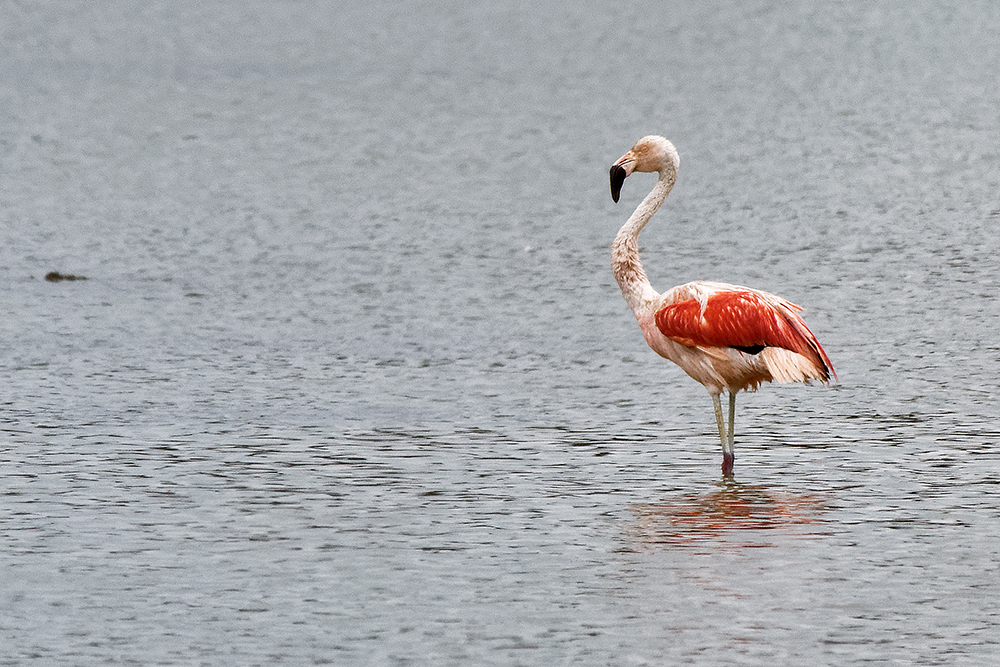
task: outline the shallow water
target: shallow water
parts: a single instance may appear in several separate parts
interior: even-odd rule
[[[997,405],[1000,148],[998,12],[990,3],[869,8],[832,4],[717,3],[698,9],[543,3],[458,7],[438,2],[344,6],[290,2],[33,4],[9,8],[0,28],[0,57],[9,73],[0,86],[0,255],[3,358],[0,664],[845,664],[988,665],[1000,654],[1000,531]],[[658,289],[699,278],[753,285],[799,302],[841,377],[834,387],[769,386],[738,401],[736,480],[723,481],[711,402],[703,389],[647,349],[609,273],[610,239],[653,181],[629,178],[618,206],[610,202],[606,168],[639,137],[654,131],[672,138],[682,155],[679,185],[642,237],[645,265]],[[88,279],[46,282],[50,270]]]

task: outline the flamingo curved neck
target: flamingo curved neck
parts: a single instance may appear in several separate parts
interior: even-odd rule
[[[639,205],[617,234],[612,246],[612,266],[616,280],[629,307],[636,315],[650,306],[659,296],[648,280],[640,261],[637,238],[639,234],[666,199],[676,180],[676,173],[661,172],[655,186]]]

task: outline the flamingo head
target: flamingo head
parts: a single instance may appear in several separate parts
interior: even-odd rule
[[[610,173],[610,181],[612,198],[614,202],[618,202],[622,186],[626,178],[634,172],[655,172],[675,178],[679,165],[679,157],[673,144],[662,136],[650,135],[641,139],[624,155],[611,166]]]

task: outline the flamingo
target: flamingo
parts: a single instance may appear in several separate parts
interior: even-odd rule
[[[798,313],[803,308],[777,296],[750,288],[717,282],[693,281],[659,294],[652,287],[640,263],[637,236],[667,198],[676,181],[680,160],[674,145],[663,137],[653,135],[644,137],[610,167],[611,198],[617,203],[624,180],[634,172],[659,173],[655,186],[620,229],[612,245],[612,267],[623,296],[635,316],[648,345],[661,356],[673,362],[707,389],[712,398],[723,453],[722,472],[725,477],[732,477],[734,461],[734,428],[736,393],[755,390],[764,382],[809,382],[814,379],[826,384],[837,377],[828,356]],[[728,432],[725,424],[720,395],[728,391]]]

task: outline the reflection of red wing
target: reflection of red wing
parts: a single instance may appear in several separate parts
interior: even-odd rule
[[[631,537],[641,546],[649,548],[705,545],[713,549],[776,546],[760,532],[771,529],[787,529],[821,522],[821,516],[827,509],[819,496],[796,496],[768,490],[761,487],[739,485],[703,495],[682,495],[669,497],[658,503],[635,506],[636,520],[627,528]],[[791,535],[809,536],[813,531],[806,528],[792,533],[783,531],[781,540],[786,540]]]
[[[794,311],[798,306],[785,302],[780,305],[773,304],[757,293],[750,291],[722,291],[708,297],[703,310],[701,302],[694,299],[668,305],[656,313],[655,320],[658,329],[667,337],[689,347],[744,347],[765,346],[789,349],[817,362],[821,368],[825,365],[818,354],[818,343]]]

